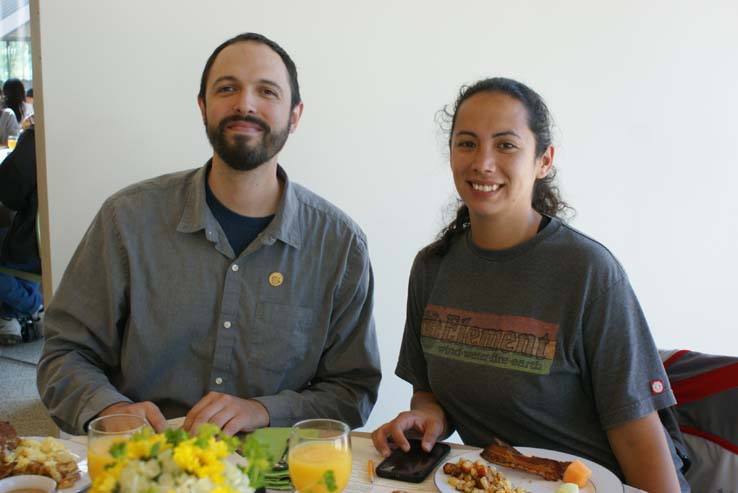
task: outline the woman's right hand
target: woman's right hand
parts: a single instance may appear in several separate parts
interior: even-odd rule
[[[391,451],[388,440],[390,436],[395,444],[406,452],[410,450],[410,445],[405,435],[407,431],[416,431],[422,434],[422,447],[426,452],[430,451],[438,439],[448,433],[448,423],[445,413],[433,394],[429,392],[415,392],[411,404],[411,410],[400,413],[395,419],[382,425],[372,433],[372,438],[375,448],[385,457],[389,456]]]

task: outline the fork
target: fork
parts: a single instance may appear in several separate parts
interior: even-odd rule
[[[289,449],[289,440],[285,443],[285,447],[281,457],[278,462],[272,465],[272,469],[276,471],[282,471],[288,469],[287,457]]]

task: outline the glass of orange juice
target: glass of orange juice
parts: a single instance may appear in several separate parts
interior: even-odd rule
[[[340,493],[348,483],[351,473],[352,458],[349,433],[351,429],[344,423],[339,421],[327,419],[312,419],[296,423],[291,429],[288,458],[290,477],[297,493],[329,493],[325,481],[325,471],[331,471],[335,480],[336,493]]]
[[[88,430],[87,458],[89,475],[92,480],[104,469],[105,465],[112,462],[113,458],[110,452],[111,447],[117,443],[126,441],[133,434],[149,426],[146,420],[141,416],[125,414],[112,414],[99,417],[90,422]]]

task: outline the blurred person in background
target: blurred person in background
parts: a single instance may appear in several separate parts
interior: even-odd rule
[[[40,263],[37,234],[37,208],[35,133],[33,126],[22,134],[15,149],[0,165],[0,202],[15,213],[10,226],[6,231],[0,232],[0,265],[18,270],[40,274]],[[38,338],[40,334],[39,324],[42,307],[42,296],[39,283],[0,273],[0,345],[10,345]]]
[[[3,85],[3,107],[0,113],[0,144],[7,145],[9,136],[18,136],[21,130],[21,122],[30,114],[29,109],[26,105],[26,91],[23,83],[19,79],[11,78],[6,81]]]
[[[29,128],[34,122],[33,117],[34,113],[33,98],[33,88],[29,88],[26,92],[26,98],[24,104],[25,109],[23,119],[21,123],[22,128],[25,129]]]

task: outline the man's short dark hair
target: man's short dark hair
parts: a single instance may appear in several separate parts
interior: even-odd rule
[[[210,56],[207,61],[204,68],[201,79],[199,96],[205,105],[206,103],[205,97],[207,80],[213,64],[217,56],[224,48],[238,42],[244,42],[251,41],[263,44],[267,46],[280,56],[286,68],[288,73],[291,92],[291,108],[294,109],[301,101],[296,66],[290,57],[283,48],[269,38],[257,33],[242,33],[227,40],[217,47]]]

